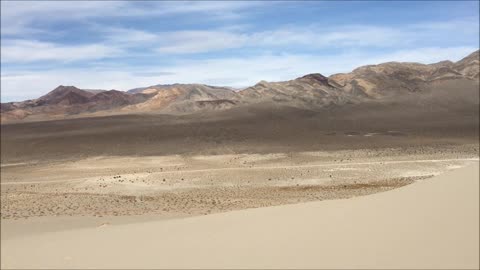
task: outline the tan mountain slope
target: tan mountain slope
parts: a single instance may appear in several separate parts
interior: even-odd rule
[[[287,104],[293,106],[309,108],[363,102],[370,100],[381,100],[401,96],[409,96],[413,93],[422,92],[434,85],[438,85],[449,80],[473,80],[478,82],[479,70],[478,51],[457,62],[445,61],[433,64],[429,64],[389,62],[377,65],[362,66],[349,73],[335,74],[327,78],[320,74],[310,74],[293,80],[281,82],[270,82],[262,81],[253,86],[238,92],[245,103],[271,102]]]
[[[1,103],[1,122],[28,120],[45,120],[57,118],[78,117],[138,113],[188,114],[196,112],[217,111],[258,104],[265,106],[284,106],[315,110],[325,107],[376,101],[399,100],[403,102],[418,102],[417,94],[427,92],[437,88],[452,88],[450,92],[446,92],[441,95],[445,100],[450,95],[454,96],[460,93],[456,86],[469,88],[462,90],[460,94],[476,100],[475,94],[478,90],[479,74],[479,52],[477,51],[457,62],[445,61],[432,64],[390,62],[377,65],[371,65],[360,67],[349,73],[337,74],[327,77],[317,73],[308,75],[292,80],[281,82],[270,82],[262,81],[241,91],[236,92],[229,88],[195,84],[154,85],[149,87],[133,89],[127,92],[111,90],[82,90],[72,86],[60,86],[49,93],[37,99],[20,102]],[[466,83],[465,79],[474,83]],[[442,87],[445,83],[449,87]],[[437,98],[435,102],[442,101]]]
[[[333,104],[344,104],[353,100],[357,100],[357,98],[342,90],[336,82],[320,74],[310,74],[293,80],[282,82],[270,82],[262,81],[253,86],[239,92],[239,95],[243,98],[246,103],[251,103],[266,102],[270,101],[287,104],[294,106],[300,106],[304,105],[311,106],[319,106]]]
[[[460,73],[466,77],[472,79],[479,79],[479,74],[480,74],[479,70],[480,66],[479,52],[477,49],[477,51],[473,53],[461,60],[454,64],[453,68]]]
[[[354,70],[350,73],[333,75],[328,78],[339,84],[345,91],[353,93],[362,93],[371,98],[379,98],[421,91],[430,85],[437,83],[441,80],[452,80],[461,79],[478,80],[479,76],[479,62],[478,58],[479,52],[477,51],[455,63],[448,61],[444,61],[437,63],[428,65],[416,63],[408,63],[390,62],[377,65],[372,65],[360,67]]]
[[[231,107],[236,104],[237,94],[233,91],[224,87],[218,87],[199,84],[174,84],[170,85],[158,85],[142,88],[133,89],[128,92],[133,93],[141,93],[153,96],[144,102],[127,107],[122,110],[131,111],[161,111],[171,113],[184,113],[191,112],[203,109],[223,109]]]

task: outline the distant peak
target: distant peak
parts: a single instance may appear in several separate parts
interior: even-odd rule
[[[70,90],[81,90],[74,86],[69,86],[59,85],[59,86],[55,88],[52,92],[54,91],[56,92]]]
[[[476,50],[478,51],[475,51],[468,56],[474,56],[479,57],[480,53],[480,50]]]
[[[74,86],[69,86],[60,85],[56,88],[58,89],[59,88],[77,88]]]
[[[303,76],[297,79],[304,80],[309,80],[318,81],[322,83],[328,83],[328,78],[319,73],[314,73],[310,74]]]
[[[470,62],[474,61],[478,61],[480,57],[479,50],[478,50],[474,52],[465,57],[456,63]]]
[[[443,60],[445,61],[441,61],[433,64],[444,65],[448,65],[453,64],[453,62],[449,60]]]
[[[256,86],[267,87],[269,83],[266,81],[264,80],[262,80],[255,85]]]

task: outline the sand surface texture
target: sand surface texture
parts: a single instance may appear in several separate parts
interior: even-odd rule
[[[33,234],[3,239],[5,232],[2,225],[2,244],[1,263],[4,268],[182,268],[395,268],[444,268],[451,269],[479,267],[479,164],[475,161],[473,165],[449,171],[441,175],[390,191],[349,199],[324,201],[245,210],[195,217],[118,225],[103,224],[97,227]]]

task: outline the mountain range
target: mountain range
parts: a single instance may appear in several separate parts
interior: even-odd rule
[[[452,96],[462,96],[464,101],[478,104],[479,68],[479,50],[457,62],[445,61],[429,64],[390,62],[377,65],[362,66],[349,73],[335,74],[327,77],[318,73],[306,75],[289,81],[275,82],[261,81],[253,86],[237,91],[227,87],[219,87],[200,84],[185,84],[157,85],[133,89],[128,91],[79,89],[73,86],[59,86],[47,94],[36,99],[19,102],[2,103],[0,109],[2,123],[58,119],[125,114],[151,113],[170,114],[189,114],[201,112],[213,112],[239,108],[279,106],[292,107],[310,110],[367,103],[380,103],[386,101],[425,102],[431,105],[447,105]],[[449,88],[445,91],[434,90]]]

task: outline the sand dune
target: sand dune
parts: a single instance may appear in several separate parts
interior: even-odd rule
[[[343,200],[327,201],[247,210],[190,218],[110,226],[45,233],[2,240],[1,268],[171,268],[398,268],[479,268],[479,164],[471,166],[448,172],[442,175],[398,189],[373,195]]]

